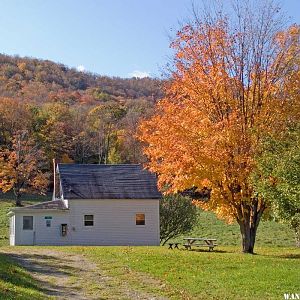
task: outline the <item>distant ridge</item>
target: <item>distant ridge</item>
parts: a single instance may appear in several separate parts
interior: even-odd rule
[[[29,100],[31,99],[36,102],[44,102],[53,101],[56,94],[78,92],[77,97],[92,97],[96,101],[102,101],[115,100],[119,101],[131,99],[138,99],[142,98],[149,101],[155,101],[163,97],[161,86],[162,81],[158,79],[148,78],[124,78],[103,76],[87,72],[80,72],[74,68],[70,68],[62,64],[53,62],[49,60],[44,60],[26,57],[12,56],[0,54],[0,97],[10,97]]]

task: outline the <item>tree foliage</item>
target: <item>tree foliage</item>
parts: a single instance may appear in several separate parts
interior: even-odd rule
[[[35,143],[28,135],[27,131],[21,131],[15,135],[12,141],[12,148],[3,150],[0,153],[0,189],[4,192],[12,190],[16,199],[16,205],[21,207],[21,201],[20,197],[22,193],[37,193],[42,194],[46,191],[48,183],[47,173],[43,173],[43,167],[44,163],[43,158],[43,153]]]
[[[160,80],[149,78],[129,78],[125,79],[116,77],[101,76],[87,72],[80,72],[75,69],[68,68],[64,65],[55,63],[48,60],[44,60],[29,58],[14,57],[6,55],[0,54],[0,97],[14,97],[23,100],[29,100],[39,103],[48,102],[56,98],[65,98],[65,100],[71,100],[75,103],[95,103],[104,102],[108,100],[145,99],[149,101],[153,101],[162,97],[161,82]]]
[[[90,119],[92,129],[96,132],[97,140],[98,163],[108,163],[109,159],[109,155],[113,146],[117,142],[118,135],[119,121],[123,118],[125,114],[125,110],[116,103],[112,102],[107,102],[107,103],[94,107],[89,113],[89,121]]]
[[[169,240],[183,234],[188,233],[192,229],[195,224],[197,220],[197,209],[190,198],[181,196],[177,194],[178,195],[170,195],[163,197],[160,203],[160,240],[163,246]]]
[[[249,1],[237,2],[230,17],[221,11],[207,12],[200,17],[196,13],[193,20],[179,31],[172,45],[175,51],[174,66],[171,75],[171,81],[166,87],[166,97],[158,103],[155,115],[140,125],[140,140],[147,145],[144,151],[150,160],[149,169],[159,175],[159,186],[169,186],[168,192],[174,193],[195,187],[200,191],[204,188],[210,188],[210,201],[198,204],[205,209],[212,210],[220,217],[230,222],[237,221],[240,226],[243,252],[253,253],[257,227],[267,203],[254,191],[250,176],[255,166],[254,157],[259,153],[262,134],[266,132],[281,132],[289,119],[297,119],[299,115],[299,79],[299,27],[295,25],[285,29],[281,27],[277,17],[279,10],[271,1],[254,1],[255,11],[248,5]]]
[[[51,162],[54,157],[59,162],[68,157],[68,161],[73,161],[79,163],[140,163],[144,161],[140,144],[135,137],[139,120],[150,113],[151,113],[153,105],[146,100],[139,100],[137,99],[126,102],[109,101],[95,105],[75,105],[66,100],[60,101],[48,102],[41,104],[33,103],[29,101],[25,103],[21,102],[16,99],[0,97],[0,149],[11,149],[12,145],[12,137],[17,134],[20,130],[26,130],[30,138],[40,145],[44,156],[48,163],[48,170],[51,170]]]
[[[276,220],[288,223],[294,231],[296,236],[296,243],[299,248],[300,246],[300,129],[299,124],[288,130],[284,136],[280,139],[271,137],[265,138],[264,146],[265,150],[263,155],[258,158],[258,168],[253,175],[253,179],[256,191],[262,194],[265,199],[269,202]]]

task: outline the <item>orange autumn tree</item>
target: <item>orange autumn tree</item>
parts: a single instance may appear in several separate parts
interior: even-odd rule
[[[169,193],[175,193],[193,188],[200,191],[204,188],[211,190],[209,202],[197,202],[202,208],[213,211],[220,217],[230,222],[235,221],[239,224],[242,238],[242,248],[244,253],[253,253],[257,229],[263,213],[267,207],[267,201],[254,191],[249,177],[255,168],[255,157],[260,154],[260,142],[265,133],[270,134],[283,131],[289,119],[296,116],[299,108],[299,98],[290,96],[291,92],[287,87],[294,86],[293,95],[299,94],[299,84],[289,84],[293,74],[300,71],[296,60],[299,56],[299,27],[295,25],[282,31],[277,16],[279,9],[269,1],[256,1],[257,6],[254,12],[247,4],[237,4],[229,18],[221,12],[207,13],[201,18],[195,14],[194,20],[182,28],[171,46],[175,49],[174,66],[170,80],[166,87],[166,97],[156,105],[156,113],[149,119],[140,124],[139,139],[145,143],[144,152],[149,159],[148,168],[158,174],[159,186]]]
[[[48,174],[44,173],[43,169],[45,165],[44,157],[43,153],[32,139],[28,135],[28,131],[19,131],[14,137],[12,141],[12,148],[0,151],[0,189],[4,192],[13,191],[16,201],[16,206],[22,206],[21,198],[22,193],[30,193],[45,194],[48,184]]]

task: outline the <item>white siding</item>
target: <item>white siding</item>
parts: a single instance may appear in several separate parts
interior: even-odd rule
[[[69,207],[68,200],[62,198],[62,200],[67,208]]]
[[[40,213],[34,216],[36,217],[35,225],[35,229],[36,233],[35,244],[38,245],[67,245],[71,243],[70,237],[67,231],[67,236],[61,236],[61,224],[67,224],[68,230],[69,231],[70,226],[69,217],[69,211],[64,211],[66,212],[60,211],[51,213],[46,211],[45,213]],[[51,222],[51,227],[46,227],[46,221],[45,217],[52,217]]]
[[[68,200],[69,210],[65,211],[49,211],[45,210],[16,212],[15,225],[15,245],[120,245],[159,245],[159,199],[121,200],[115,200]],[[33,216],[33,230],[23,230],[23,216]],[[84,215],[94,215],[94,226],[84,226]],[[145,214],[145,225],[136,225],[136,220],[135,218],[137,213],[141,213]],[[68,224],[68,229],[67,236],[61,236],[61,224]],[[51,223],[51,227],[47,227],[45,217],[52,217]]]
[[[10,244],[11,246],[15,245],[15,215],[11,216],[9,220],[10,220],[9,236],[10,240]]]
[[[37,211],[19,212],[16,213],[16,224],[15,245],[65,245],[70,244],[70,240],[68,235],[65,237],[61,236],[61,224],[69,224],[69,213],[66,211],[49,211],[45,210],[45,212],[41,211]],[[33,230],[23,230],[23,216],[33,216]],[[51,227],[46,227],[46,221],[45,217],[49,217],[50,215],[52,218],[51,223]]]
[[[72,243],[80,245],[159,245],[159,200],[155,199],[140,199],[142,200],[130,199],[126,200],[122,199],[113,199],[111,200],[70,200],[69,203],[71,228],[70,232]],[[94,226],[88,227],[84,226],[84,215],[94,215]],[[137,213],[145,213],[145,225],[136,225],[135,217]]]

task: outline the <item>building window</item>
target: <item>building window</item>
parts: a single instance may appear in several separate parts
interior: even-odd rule
[[[23,230],[33,230],[33,216],[23,216]]]
[[[94,215],[84,215],[84,226],[93,226],[94,224]]]
[[[62,236],[66,236],[67,234],[68,227],[67,224],[61,224],[61,234]]]
[[[45,216],[44,218],[46,222],[46,227],[51,227],[52,216]]]
[[[145,214],[139,214],[141,213],[137,214],[136,215],[136,225],[145,225]]]

